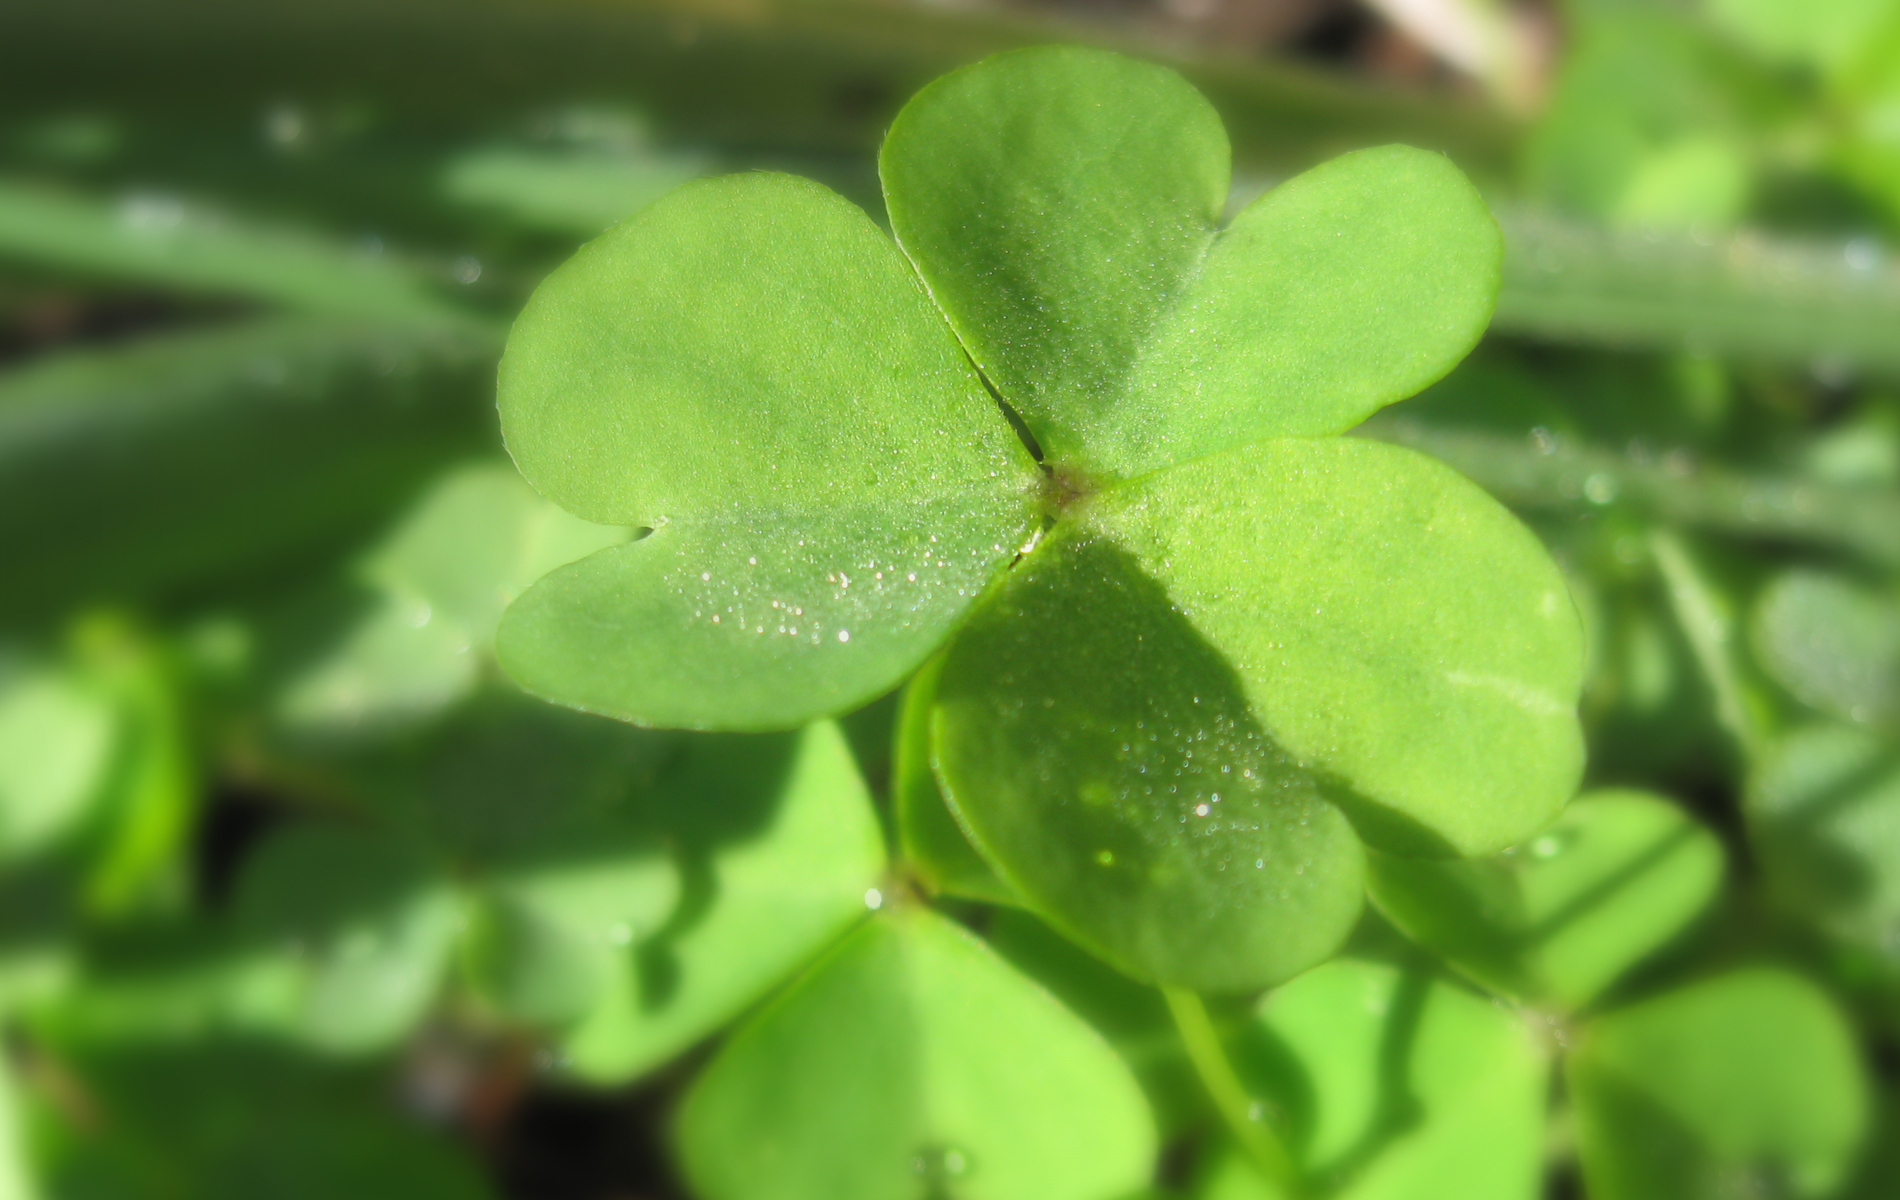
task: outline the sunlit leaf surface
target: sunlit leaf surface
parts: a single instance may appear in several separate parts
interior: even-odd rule
[[[1451,1194],[1487,1200],[1531,1200],[1540,1194],[1548,1055],[1524,1018],[1428,970],[1342,957],[1269,995],[1238,1042],[1244,1081],[1261,1099],[1262,1118],[1289,1129],[1298,1167],[1315,1194],[1349,1200],[1401,1200]],[[1211,1173],[1197,1200],[1261,1200],[1282,1195],[1237,1154],[1229,1153]]]
[[[688,741],[684,759],[639,800],[631,819],[664,838],[679,876],[678,898],[660,925],[618,954],[601,1001],[562,1043],[576,1073],[603,1082],[631,1077],[666,1060],[733,1018],[819,952],[884,897],[877,890],[885,860],[882,834],[863,781],[837,726],[822,722],[798,734],[761,737],[709,736]]]
[[[687,1175],[707,1200],[877,1200],[893,1196],[947,1195],[978,1200],[1087,1200],[1130,1192],[1148,1180],[1156,1145],[1152,1119],[1128,1070],[1099,1036],[961,928],[926,909],[909,909],[871,920],[735,1036],[686,1096],[678,1132]]]
[[[1632,1200],[1757,1194],[1771,1190],[1802,1197],[1828,1195],[1850,1170],[1868,1123],[1868,1088],[1851,1030],[1833,1003],[1810,982],[1778,969],[1754,968],[1731,972],[1599,1018],[1590,1026],[1566,1063],[1569,1089],[1577,1108],[1583,1174],[1591,1195],[1602,1200]]]
[[[1680,935],[1714,900],[1723,876],[1723,850],[1714,835],[1672,803],[1648,793],[1598,790],[1577,798],[1545,831],[1495,857],[1440,862],[1373,852],[1369,864],[1370,894],[1380,910],[1417,942],[1439,953],[1453,966],[1488,987],[1530,1003],[1553,1003],[1568,1010],[1584,1006],[1627,971]]]
[[[1038,49],[992,59],[940,80],[913,99],[893,126],[879,160],[894,231],[974,357],[1055,461],[1092,475],[1125,476],[1268,436],[1337,433],[1441,376],[1471,348],[1491,315],[1502,242],[1481,200],[1447,160],[1397,146],[1341,158],[1273,190],[1220,231],[1229,175],[1227,138],[1206,100],[1171,71],[1096,51]]]
[[[531,692],[652,725],[778,729],[859,703],[894,685],[933,649],[1030,529],[1032,466],[901,255],[859,211],[817,185],[785,176],[753,174],[687,186],[597,240],[544,284],[517,324],[501,373],[503,428],[517,463],[542,492],[585,518],[653,527],[652,536],[555,573],[513,608],[501,633],[502,662]]]

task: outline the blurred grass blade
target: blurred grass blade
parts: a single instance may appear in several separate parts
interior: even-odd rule
[[[492,443],[492,410],[488,405],[496,346],[477,332],[422,326],[380,328],[330,319],[275,319],[110,349],[74,351],[0,377],[0,554],[10,581],[0,597],[0,620],[31,616],[84,600],[144,598],[214,578],[229,581],[240,571],[304,561],[313,547],[362,532],[442,465]]]
[[[1427,452],[1466,475],[1506,503],[1521,509],[1574,508],[1614,503],[1671,524],[1755,540],[1809,544],[1851,551],[1881,565],[1900,565],[1900,492],[1880,487],[1827,485],[1794,478],[1747,474],[1673,454],[1651,462],[1565,437],[1520,437],[1468,428],[1447,428],[1400,413],[1380,416],[1363,428],[1368,435]]]
[[[54,269],[193,292],[269,302],[304,311],[395,319],[467,320],[464,311],[432,293],[422,278],[364,251],[356,251],[309,234],[267,228],[204,210],[166,193],[128,193],[116,204],[81,195],[39,188],[0,178],[0,258]]]
[[[324,96],[343,78],[384,117],[397,114],[460,122],[545,103],[548,97],[637,95],[661,125],[690,135],[806,149],[874,147],[903,99],[941,73],[1003,50],[1055,42],[1129,43],[1101,25],[978,6],[954,8],[854,0],[656,0],[484,0],[443,6],[435,0],[336,0],[322,5],[198,0],[132,5],[115,0],[0,5],[0,98],[39,107],[129,105],[144,114],[191,95],[193,103],[248,108],[267,96]],[[1222,109],[1243,162],[1294,170],[1353,146],[1399,141],[1454,153],[1467,171],[1507,171],[1512,123],[1480,104],[1409,88],[1373,86],[1318,69],[1231,54],[1168,55]]]
[[[1830,244],[1773,240],[1751,232],[1708,236],[1608,230],[1546,214],[1508,209],[1499,214],[1508,247],[1494,329],[1556,341],[1732,354],[1742,358],[1890,375],[1900,372],[1900,268],[1866,239]]]

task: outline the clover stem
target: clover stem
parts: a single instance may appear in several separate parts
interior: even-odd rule
[[[1161,988],[1182,1041],[1202,1083],[1228,1128],[1258,1170],[1286,1197],[1298,1197],[1304,1192],[1288,1151],[1274,1128],[1265,1120],[1262,1106],[1249,1094],[1235,1072],[1200,996],[1193,990],[1165,986]]]
[[[1714,699],[1718,722],[1734,740],[1745,762],[1752,764],[1760,760],[1765,736],[1749,702],[1733,653],[1734,623],[1723,611],[1720,601],[1680,540],[1670,531],[1659,529],[1649,535],[1650,550],[1665,583],[1671,606]]]

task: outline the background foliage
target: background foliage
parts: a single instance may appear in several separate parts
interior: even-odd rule
[[[34,0],[0,7],[0,1162],[0,1197],[845,1197],[1378,1196],[1880,1196],[1894,1193],[1900,974],[1900,398],[1900,5],[1874,0],[1352,6],[1323,0],[996,8],[821,0],[404,0],[308,5],[189,0]],[[1357,432],[1438,456],[1517,510],[1560,562],[1587,627],[1587,789],[1547,831],[1494,857],[1435,864],[1372,851],[1368,912],[1345,955],[1275,990],[1190,1009],[1099,964],[1026,913],[949,823],[917,739],[938,668],[841,720],[778,736],[655,733],[527,700],[494,663],[502,607],[548,570],[635,534],[575,519],[531,491],[500,451],[492,398],[501,338],[532,287],[581,242],[688,179],[767,166],[818,178],[884,220],[873,155],[902,100],[941,72],[999,50],[1056,40],[1120,47],[1179,65],[1215,104],[1236,147],[1230,209],[1329,155],[1398,140],[1451,153],[1504,226],[1504,290],[1490,336],[1454,375]],[[1249,1122],[1279,1130],[1293,1161],[1264,1176]]]

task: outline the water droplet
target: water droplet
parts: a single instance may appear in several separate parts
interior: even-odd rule
[[[850,641],[850,634],[848,630],[840,629],[837,634],[837,640],[841,643],[845,643]]]
[[[1530,852],[1535,858],[1546,859],[1554,857],[1561,851],[1562,845],[1559,839],[1552,835],[1543,835],[1530,844]]]
[[[866,907],[873,910],[881,909],[884,899],[882,892],[877,888],[869,888],[864,894],[864,902]]]
[[[1096,862],[1100,865],[1106,867],[1112,866],[1115,861],[1115,857],[1112,851],[1107,849],[1102,849],[1097,851],[1094,857]]]

